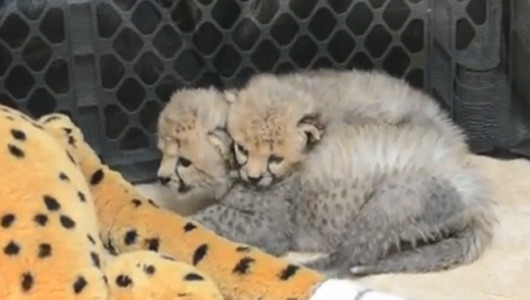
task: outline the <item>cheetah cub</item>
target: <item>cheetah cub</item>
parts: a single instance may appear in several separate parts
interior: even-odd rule
[[[317,269],[357,275],[394,272],[424,272],[442,270],[473,262],[481,255],[492,239],[492,227],[495,222],[488,182],[468,161],[469,152],[462,131],[455,126],[431,98],[406,84],[381,73],[336,73],[324,71],[283,76],[257,75],[240,91],[228,94],[226,99],[231,102],[227,118],[227,130],[234,142],[234,150],[239,176],[248,187],[263,195],[270,193],[276,202],[289,202],[289,218],[290,250],[325,252],[328,256],[307,264]],[[358,78],[343,81],[339,78]]]
[[[175,92],[158,117],[158,147],[162,154],[158,175],[158,182],[174,191],[176,200],[194,206],[190,211],[196,211],[211,204],[213,200],[221,198],[231,187],[231,181],[228,175],[230,157],[225,150],[229,148],[231,140],[224,129],[228,106],[223,93],[212,88],[202,88],[200,89],[183,89]]]
[[[379,71],[345,70],[324,70],[303,71],[278,75],[267,73],[257,75],[252,78],[245,89],[238,95],[237,91],[227,92],[226,99],[232,102],[239,96],[245,98],[248,105],[234,107],[232,115],[249,116],[249,123],[257,124],[255,129],[263,131],[250,134],[273,140],[271,136],[263,136],[272,132],[271,128],[258,129],[261,120],[271,123],[289,122],[293,110],[297,113],[304,112],[298,122],[298,126],[290,129],[307,130],[302,137],[307,138],[309,142],[319,138],[324,125],[332,122],[337,123],[344,122],[351,125],[359,125],[373,122],[397,125],[408,123],[428,127],[444,135],[452,143],[459,145],[465,144],[465,137],[461,130],[429,95],[407,84],[402,80]],[[297,162],[298,147],[305,143],[297,144],[293,141],[284,143],[282,151],[286,152],[280,164],[275,156],[269,157],[271,172],[262,172],[263,177],[249,176],[247,172],[258,173],[269,167],[261,159],[262,165],[253,165],[254,159],[240,169],[240,176],[246,181],[265,187],[273,183],[274,173],[272,169],[279,168],[278,172],[282,173],[284,168],[290,170],[290,155],[295,154],[294,162]],[[275,112],[254,110],[254,106],[259,107],[269,98],[281,103],[283,98],[293,98],[288,105],[284,103],[271,109]],[[241,147],[235,147],[235,155],[245,156],[247,150]]]

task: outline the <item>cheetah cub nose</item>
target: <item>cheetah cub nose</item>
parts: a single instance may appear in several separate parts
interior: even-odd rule
[[[158,182],[162,185],[166,185],[170,182],[170,178],[168,177],[158,177]]]
[[[249,182],[255,185],[259,183],[259,181],[264,177],[262,176],[252,177],[248,176],[248,178]]]

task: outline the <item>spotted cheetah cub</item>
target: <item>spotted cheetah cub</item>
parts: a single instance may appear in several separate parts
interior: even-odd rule
[[[320,139],[321,127],[331,122],[343,122],[353,125],[359,125],[371,122],[398,125],[408,123],[420,126],[426,126],[443,134],[455,145],[465,145],[465,137],[459,127],[455,125],[434,99],[422,91],[414,88],[403,81],[380,71],[344,70],[323,70],[302,71],[278,75],[267,73],[256,75],[250,81],[247,88],[238,95],[237,90],[226,94],[227,101],[231,101],[238,97],[244,97],[249,105],[244,107],[236,105],[232,115],[240,114],[249,117],[249,123],[260,124],[260,120],[279,123],[291,120],[291,109],[298,113],[303,112],[296,129],[293,123],[292,129],[307,131],[301,136],[309,142]],[[306,142],[298,144],[293,140],[282,145],[285,155],[281,157],[281,163],[276,156],[269,157],[270,164],[265,164],[255,165],[249,164],[240,169],[240,176],[246,181],[265,187],[273,183],[275,168],[279,168],[278,172],[282,173],[283,169],[290,170],[290,157],[294,149],[295,157],[300,149],[296,149]],[[273,109],[274,113],[254,110],[254,105],[258,107],[269,98],[281,103]],[[270,166],[271,172],[263,172],[263,177],[258,178],[246,172],[259,172]],[[267,127],[256,135],[272,141],[272,136],[263,137],[272,129]],[[236,146],[236,155],[245,155],[246,150]],[[283,104],[282,98],[297,99]],[[312,97],[304,97],[308,93]]]
[[[227,129],[234,142],[234,151],[240,178],[251,188],[266,194],[272,191],[277,202],[288,201],[291,207],[289,217],[292,234],[291,250],[326,252],[327,256],[308,265],[315,268],[359,275],[393,272],[423,272],[447,269],[476,260],[490,243],[494,221],[488,183],[468,161],[468,149],[463,136],[429,97],[405,84],[386,79],[378,80],[382,75],[366,74],[358,81],[340,82],[335,75],[328,75],[333,79],[311,78],[316,72],[305,77],[261,75],[255,77],[240,91],[226,96],[231,103],[227,118]],[[276,194],[277,186],[285,186],[285,194]]]
[[[225,151],[229,147],[231,140],[224,129],[228,106],[222,93],[212,88],[203,88],[199,89],[182,89],[173,94],[170,100],[159,116],[158,121],[158,147],[162,154],[158,175],[158,181],[176,193],[175,199],[196,207],[192,210],[198,210],[211,204],[211,200],[219,198],[228,191],[231,186],[231,180],[227,177],[230,157]]]

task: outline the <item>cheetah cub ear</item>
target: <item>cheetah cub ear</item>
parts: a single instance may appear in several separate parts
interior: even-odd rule
[[[215,130],[208,132],[208,140],[223,157],[227,158],[230,154],[231,138],[227,132],[224,129],[220,128],[216,128]]]
[[[298,129],[301,134],[305,139],[306,144],[310,144],[318,142],[321,138],[323,133],[324,127],[321,121],[320,115],[315,113],[316,114],[308,114],[303,117],[299,120],[297,125]]]

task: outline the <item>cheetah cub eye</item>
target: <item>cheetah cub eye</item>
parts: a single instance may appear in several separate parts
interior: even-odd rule
[[[179,157],[178,162],[179,165],[185,168],[187,168],[191,166],[192,162],[188,159],[183,157]]]
[[[235,147],[236,151],[237,151],[246,156],[247,154],[248,156],[248,150],[243,146],[239,144],[235,144]]]
[[[272,154],[274,155],[269,156],[268,160],[268,164],[280,164],[284,159],[285,158]]]

